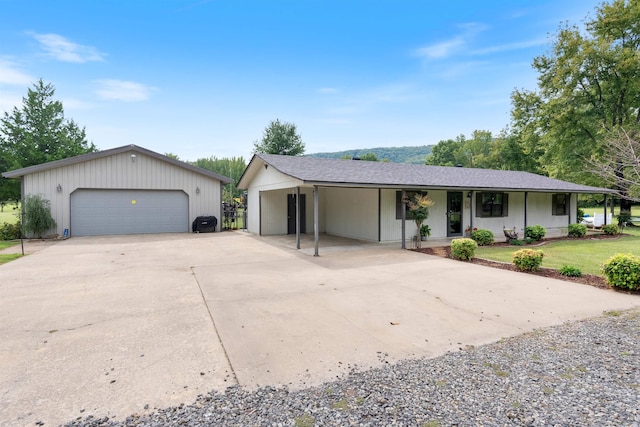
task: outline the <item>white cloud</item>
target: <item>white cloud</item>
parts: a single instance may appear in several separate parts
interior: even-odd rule
[[[486,30],[489,27],[480,23],[472,23],[474,22],[457,25],[461,30],[459,34],[447,40],[422,47],[416,50],[416,55],[429,59],[440,59],[449,57],[459,51],[464,49],[469,42],[478,34]]]
[[[128,102],[134,102],[147,100],[155,89],[154,87],[148,86],[140,83],[128,81],[106,79],[94,81],[100,86],[96,91],[96,92],[100,98],[110,100],[118,100]]]
[[[417,51],[418,56],[424,57],[430,59],[438,59],[445,58],[452,55],[457,49],[464,45],[464,41],[460,36],[455,38],[444,42],[434,44],[420,48]]]
[[[510,51],[524,49],[532,47],[542,46],[548,43],[548,40],[545,38],[539,38],[530,40],[527,41],[517,42],[494,46],[484,48],[473,51],[472,53],[476,55],[482,55],[494,53]]]
[[[0,59],[0,84],[4,84],[26,86],[30,86],[36,79],[29,75],[19,70],[16,64],[6,60]]]
[[[56,34],[48,34],[28,33],[38,41],[47,55],[59,61],[77,63],[83,63],[93,61],[104,61],[105,54],[101,52],[95,47],[82,45],[75,43],[60,35]]]

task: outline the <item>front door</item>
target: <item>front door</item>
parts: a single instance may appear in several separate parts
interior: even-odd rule
[[[287,213],[288,219],[287,230],[287,234],[296,234],[296,194],[287,194]],[[306,199],[305,194],[300,194],[300,233],[302,234],[306,233]]]
[[[447,192],[447,216],[448,226],[447,237],[462,236],[462,222],[463,192]]]

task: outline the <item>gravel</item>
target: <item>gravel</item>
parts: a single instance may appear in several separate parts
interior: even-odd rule
[[[87,417],[69,422],[66,426],[401,426],[640,426],[640,311],[608,312],[601,317],[538,330],[492,344],[474,348],[470,347],[432,359],[408,360],[361,372],[353,371],[343,379],[298,391],[291,391],[283,387],[266,387],[250,391],[234,385],[222,393],[213,392],[200,396],[192,404],[166,408],[155,408],[145,415],[132,415],[123,420]]]

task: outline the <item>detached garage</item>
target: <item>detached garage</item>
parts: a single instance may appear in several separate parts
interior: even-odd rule
[[[229,178],[185,163],[134,145],[130,145],[56,161],[4,173],[4,177],[21,179],[23,197],[29,194],[39,194],[51,202],[52,215],[57,222],[57,230],[51,230],[52,234],[76,236],[189,232],[194,219],[199,216],[214,216],[221,219],[222,186],[231,182]]]

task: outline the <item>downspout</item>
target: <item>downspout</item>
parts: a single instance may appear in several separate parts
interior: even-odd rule
[[[259,226],[258,235],[262,236],[262,191],[259,191],[258,195],[258,206],[259,212],[258,210]]]
[[[314,201],[314,243],[315,247],[314,252],[314,256],[319,256],[319,213],[318,202],[319,198],[318,193],[318,186],[314,185],[313,189]]]
[[[296,249],[300,249],[300,186],[296,187]]]
[[[406,195],[406,191],[402,189],[401,198],[401,249],[406,249]]]

